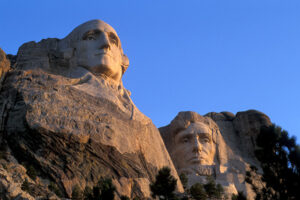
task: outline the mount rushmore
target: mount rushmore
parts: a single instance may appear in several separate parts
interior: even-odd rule
[[[179,112],[167,126],[158,129],[147,116],[140,112],[131,99],[131,93],[123,86],[122,77],[129,65],[129,60],[122,50],[121,42],[115,30],[108,24],[100,20],[91,20],[77,27],[63,39],[48,38],[38,42],[29,42],[22,45],[16,56],[8,55],[1,51],[0,109],[1,107],[0,144],[5,156],[0,157],[0,198],[15,198],[32,199],[45,198],[50,199],[60,198],[47,188],[53,184],[63,198],[71,198],[73,189],[78,186],[83,190],[86,186],[93,187],[101,177],[110,177],[116,188],[116,198],[126,195],[131,198],[151,198],[149,184],[155,180],[155,176],[160,168],[167,166],[171,169],[171,173],[177,180],[177,193],[184,192],[178,175],[185,174],[188,178],[188,188],[197,182],[205,183],[207,175],[213,177],[215,181],[223,186],[226,194],[235,194],[239,191],[243,191],[249,199],[254,199],[254,194],[249,184],[245,182],[245,173],[252,166],[257,167],[257,178],[262,173],[259,161],[255,158],[254,151],[256,147],[255,139],[259,134],[261,128],[272,124],[268,116],[258,111],[251,110],[235,114],[228,112],[216,113],[212,112],[202,116],[192,111]],[[34,190],[31,194],[22,190],[22,183],[26,179]],[[30,169],[34,169],[36,175],[35,179],[27,175]]]

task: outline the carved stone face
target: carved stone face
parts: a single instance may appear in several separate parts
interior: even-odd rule
[[[70,46],[74,47],[74,52],[77,66],[80,66],[85,68],[97,75],[103,75],[117,81],[121,80],[122,74],[122,65],[127,62],[128,64],[128,59],[123,53],[121,46],[120,40],[115,30],[111,26],[100,20],[93,20],[79,26],[67,37],[70,42]]]
[[[182,170],[190,168],[194,168],[200,165],[214,165],[215,145],[212,139],[212,132],[208,125],[200,122],[190,123],[190,125],[188,128],[176,134],[174,147],[172,153],[172,157],[176,166],[178,170]]]

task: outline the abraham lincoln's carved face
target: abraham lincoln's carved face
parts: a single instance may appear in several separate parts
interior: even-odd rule
[[[212,131],[209,126],[203,123],[199,122],[195,122],[190,124],[186,129],[181,131],[176,134],[175,138],[175,142],[173,150],[171,154],[177,169],[181,170],[191,168],[196,168],[200,165],[213,165],[214,163],[215,149],[215,145],[212,138]]]

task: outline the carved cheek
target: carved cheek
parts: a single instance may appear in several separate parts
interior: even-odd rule
[[[87,56],[88,52],[88,45],[84,42],[80,42],[78,45],[76,50],[79,57],[82,57]]]
[[[181,144],[177,144],[177,146],[174,152],[174,155],[178,157],[180,159],[184,159],[185,156],[190,153],[191,149],[190,151],[191,148],[188,144],[184,143],[179,143]]]
[[[208,142],[204,143],[203,148],[204,146],[203,150],[209,154],[212,150],[212,146],[211,143],[206,143]]]
[[[122,61],[122,59],[120,51],[117,47],[113,47],[112,50],[112,54],[114,55],[112,55],[115,62],[121,65]]]
[[[177,150],[178,153],[185,153],[186,152],[188,148],[186,144],[184,143],[182,143],[178,145]]]

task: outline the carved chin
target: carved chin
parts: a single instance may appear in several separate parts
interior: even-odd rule
[[[190,174],[194,174],[198,176],[208,176],[215,175],[216,171],[215,173],[215,165],[191,165],[191,166],[184,168],[178,170],[179,173]]]
[[[114,76],[118,72],[114,72],[114,68],[111,66],[104,64],[100,64],[92,67],[88,66],[82,66],[85,68],[89,71],[98,76],[100,75],[104,75],[108,77]],[[120,66],[120,70],[121,72],[121,68]]]
[[[210,176],[215,174],[215,166],[213,165],[202,165],[198,166],[194,168],[193,167],[193,171],[197,174],[195,175],[202,176]]]
[[[206,157],[200,156],[202,157],[194,157],[187,161],[189,162],[186,162],[192,165],[212,165],[213,163],[213,161],[208,157],[210,156],[204,156]]]

